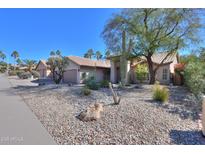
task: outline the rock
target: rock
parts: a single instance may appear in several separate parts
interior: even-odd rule
[[[87,110],[83,111],[79,114],[78,118],[83,121],[91,121],[95,120],[100,119],[101,115],[101,113],[103,110],[103,105],[100,103],[96,103],[92,105],[87,108]]]

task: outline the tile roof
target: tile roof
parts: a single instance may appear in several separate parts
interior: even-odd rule
[[[153,53],[152,60],[155,64],[156,63],[160,64],[167,55],[168,55],[168,57],[164,60],[163,64],[169,63],[173,62],[177,55],[177,52],[174,52],[169,55],[168,54],[168,52],[163,52],[154,54]]]
[[[46,66],[47,66],[46,61],[47,60],[40,60],[40,62],[41,62]]]
[[[168,54],[168,52],[159,52],[161,53],[157,53],[153,54],[151,58],[152,58],[153,63],[159,64],[163,61],[163,64],[165,64],[172,63],[175,59],[178,55],[177,56],[177,52],[174,52],[169,55]],[[143,56],[140,57],[141,59],[146,61],[146,58]],[[169,56],[164,60],[164,62],[163,60],[167,55]]]
[[[110,60],[93,60],[86,58],[75,56],[68,56],[69,59],[75,63],[81,66],[86,66],[95,67],[110,68],[111,66],[110,64]]]
[[[167,56],[168,52],[160,52],[158,53],[154,53],[152,56],[152,61],[157,64],[160,64],[166,56]],[[163,63],[164,64],[170,63],[174,61],[175,57],[178,56],[177,52],[173,52],[173,53],[169,55]],[[119,57],[122,55],[113,55],[108,58],[110,59],[115,57]],[[140,56],[139,58],[146,61],[146,58],[144,56]],[[137,57],[132,57],[129,59],[134,59]]]

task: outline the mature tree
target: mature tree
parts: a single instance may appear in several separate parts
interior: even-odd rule
[[[36,60],[32,60],[26,59],[24,60],[23,60],[27,67],[28,67],[28,71],[31,72],[33,67],[34,67],[37,62]]]
[[[199,14],[203,10],[195,9],[145,9],[125,9],[118,14],[114,15],[112,19],[106,25],[102,35],[106,43],[108,48],[113,52],[118,52],[122,53],[125,48],[125,55],[130,55],[129,52],[135,56],[144,56],[147,60],[150,76],[150,84],[154,84],[156,72],[161,65],[162,65],[169,55],[178,50],[189,46],[190,44],[197,43],[199,39],[198,32],[199,28],[201,27]],[[158,64],[154,68],[154,64],[152,60],[152,55],[159,52],[168,52],[167,56]],[[121,45],[122,40],[124,40],[124,45]],[[124,39],[122,39],[125,34]]]
[[[199,57],[202,63],[203,61],[205,64],[205,47],[201,47],[200,50]]]
[[[56,52],[55,54],[55,51],[51,51],[50,54],[50,56],[55,56]]]
[[[89,58],[88,54],[86,52],[84,55],[84,58]]]
[[[108,49],[105,53],[105,58],[106,58],[110,57],[111,53]]]
[[[1,50],[0,52],[0,57],[3,61],[6,57],[6,56]]]
[[[100,51],[96,51],[95,56],[97,60],[98,60],[102,59],[102,55]]]
[[[48,60],[48,64],[50,65],[50,69],[53,75],[53,79],[56,84],[58,84],[62,81],[63,77],[63,75],[67,66],[69,63],[68,59],[67,57],[63,57],[62,55],[57,53],[57,51],[53,53],[55,53],[54,55],[56,56],[50,56],[50,58]]]
[[[21,59],[19,57],[16,61],[19,66],[23,63]]]
[[[57,50],[56,53],[56,55],[60,56],[61,55],[61,51],[59,50]]]
[[[93,59],[91,58],[94,56],[94,52],[93,49],[89,49],[84,55],[85,58]]]
[[[13,57],[14,58],[14,66],[15,66],[15,63],[18,57],[19,58],[19,53],[17,51],[14,51],[12,52],[11,57]],[[14,68],[15,68],[15,67]]]
[[[191,63],[204,62],[205,64],[205,48],[203,47],[201,47],[195,50],[192,50],[190,53],[183,55],[180,56],[180,62],[183,63],[187,64],[193,62]]]

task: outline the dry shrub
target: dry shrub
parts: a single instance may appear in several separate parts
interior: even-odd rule
[[[91,121],[100,119],[101,115],[101,113],[103,110],[103,105],[100,103],[96,103],[92,105],[87,108],[87,110],[81,112],[78,117],[81,121]]]
[[[164,103],[167,102],[168,102],[169,96],[169,92],[167,88],[163,86],[162,86],[158,83],[157,82],[154,86],[153,91],[153,98],[155,101],[159,101]]]

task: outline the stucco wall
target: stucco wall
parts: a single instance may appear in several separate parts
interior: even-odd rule
[[[96,81],[98,82],[103,80],[105,77],[105,70],[109,70],[110,69],[102,68],[96,68],[96,69],[92,67],[81,66],[80,69],[80,79],[82,79],[82,74],[85,73],[89,76],[95,76],[96,77]]]
[[[65,82],[78,83],[79,83],[78,78],[78,73],[79,73],[77,69],[72,69],[74,70],[66,70],[64,73],[63,81]]]
[[[160,66],[157,71],[156,74],[156,81],[157,79],[160,83],[165,84],[169,84],[170,82],[170,64],[165,64],[167,65]],[[163,80],[163,69],[167,69],[168,73],[167,78],[167,80]]]
[[[64,82],[83,83],[81,82],[83,82],[82,78],[82,74],[85,73],[87,74],[85,75],[91,76],[95,76],[97,81],[99,82],[100,81],[104,79],[104,70],[106,69],[102,68],[97,68],[95,69],[94,67],[80,66],[71,61],[69,61],[69,65],[67,66],[66,71],[64,74]]]
[[[46,69],[47,67],[41,62],[40,62],[37,68],[37,70]]]
[[[65,82],[80,83],[80,76],[79,78],[80,74],[79,72],[80,66],[70,60],[69,59],[69,64],[66,68],[65,70],[67,71],[64,72],[63,81]]]
[[[40,76],[40,78],[43,78],[50,77],[50,75],[51,71],[47,69],[47,65],[46,67],[42,62],[40,62],[36,70],[39,72]]]
[[[80,69],[80,66],[70,60],[69,59],[69,63],[66,69],[67,70]]]
[[[174,65],[178,63],[177,58],[176,56],[174,60],[170,65],[170,72],[173,73],[174,73]]]

